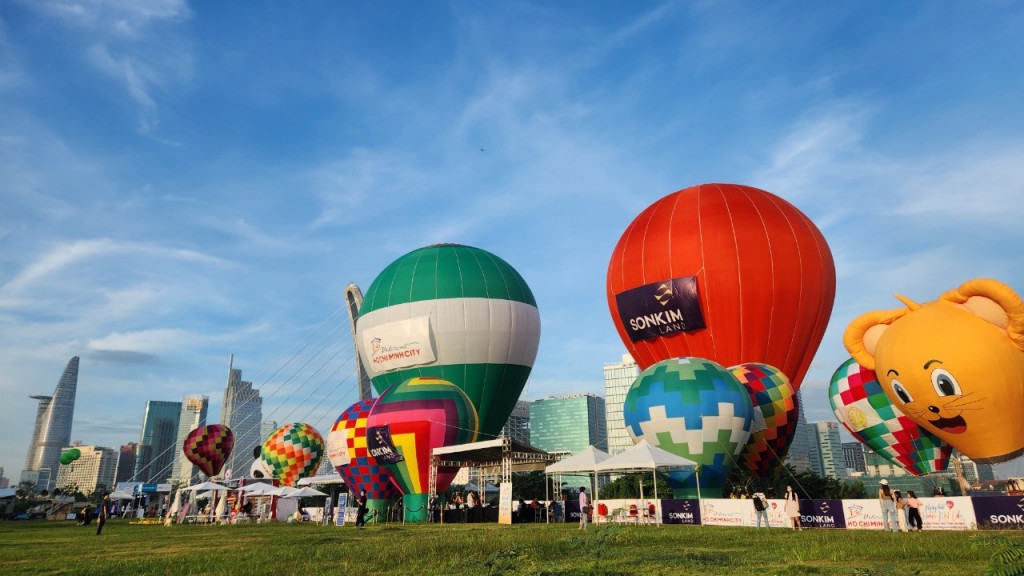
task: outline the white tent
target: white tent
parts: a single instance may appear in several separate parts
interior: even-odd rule
[[[693,468],[697,474],[698,500],[700,500],[698,463],[650,445],[646,440],[642,440],[631,448],[607,459],[597,464],[594,468],[599,472],[607,473],[616,472],[651,472],[655,488],[655,500],[657,500],[657,485],[655,475],[657,469],[680,469]],[[643,499],[642,484],[641,485],[641,499]]]
[[[239,492],[243,492],[247,496],[275,495],[277,494],[276,489],[274,486],[264,483],[256,483],[243,486],[238,489]]]
[[[319,497],[328,495],[325,493],[309,487],[304,487],[293,491],[281,497],[292,498]]]
[[[222,485],[211,482],[203,482],[203,483],[187,487],[182,489],[182,491],[226,491],[230,489]]]
[[[592,474],[596,471],[596,465],[610,458],[609,454],[593,446],[589,447],[577,454],[546,467],[544,472],[549,475],[581,472]]]

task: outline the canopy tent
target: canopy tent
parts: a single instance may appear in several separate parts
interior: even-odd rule
[[[203,483],[180,489],[183,491],[226,491],[230,489],[222,485],[211,482],[203,482]]]
[[[298,486],[311,486],[322,485],[345,484],[344,479],[336,473],[334,474],[321,475],[302,478],[295,484]]]
[[[134,494],[123,490],[116,490],[109,494],[109,498],[115,500],[132,500],[135,496]]]
[[[577,472],[584,472],[592,474],[596,471],[596,465],[610,458],[609,454],[593,446],[589,446],[581,452],[577,454],[564,459],[545,468],[545,473],[549,475],[554,474],[561,474]]]
[[[595,470],[600,473],[623,472],[651,472],[655,488],[655,500],[659,499],[657,495],[656,470],[661,469],[680,469],[693,468],[697,475],[698,499],[700,499],[699,488],[699,478],[698,463],[651,445],[646,440],[642,440],[628,450],[606,459],[595,466]],[[643,499],[643,488],[641,482],[641,499]]]
[[[0,491],[0,499],[10,498],[16,496],[17,488],[2,488]]]
[[[308,487],[303,487],[303,488],[295,490],[282,497],[289,498],[321,497],[327,496],[327,494],[318,490]]]
[[[247,496],[275,495],[277,490],[274,486],[264,483],[255,483],[253,484],[249,484],[238,488],[238,492],[242,492]]]

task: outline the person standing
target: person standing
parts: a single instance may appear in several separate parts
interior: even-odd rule
[[[790,520],[792,529],[802,530],[802,526],[799,509],[799,500],[797,494],[792,488],[791,486],[787,486],[785,510]]]
[[[768,503],[766,497],[762,492],[758,491],[753,494],[752,498],[756,516],[756,527],[760,529],[762,517],[766,528],[770,528],[768,512]]]
[[[109,494],[105,493],[98,509],[97,514],[97,522],[98,522],[96,535],[100,535],[107,519],[109,518],[110,512]]]
[[[890,531],[894,532],[898,531],[898,522],[896,518],[896,507],[894,497],[886,479],[881,479],[878,494],[879,501],[882,513],[883,525],[883,531]]]
[[[357,498],[357,509],[356,528],[365,528],[365,517],[367,514],[367,498],[365,490],[361,490],[359,495]]]
[[[892,492],[896,508],[897,523],[900,531],[904,532],[908,532],[908,521],[907,514],[909,513],[906,500],[902,496],[901,491],[897,490]]]
[[[921,531],[923,526],[922,519],[920,513],[921,501],[916,496],[914,491],[910,490],[908,493],[907,505],[908,517],[907,521],[909,530],[913,530],[916,524],[916,531]]]
[[[579,527],[580,530],[585,530],[588,525],[588,519],[590,499],[585,487],[581,487],[579,491],[580,522]]]

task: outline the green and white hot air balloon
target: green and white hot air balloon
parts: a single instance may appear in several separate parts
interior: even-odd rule
[[[526,383],[538,350],[540,331],[539,313],[532,292],[520,274],[504,260],[484,250],[458,244],[438,244],[412,251],[393,262],[378,275],[366,292],[356,323],[357,340],[361,359],[378,393],[416,376],[446,379],[464,391],[476,407],[479,417],[481,440],[497,436],[508,419]]]

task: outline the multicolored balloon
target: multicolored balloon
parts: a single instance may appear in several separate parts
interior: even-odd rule
[[[832,377],[829,389],[830,403],[838,419],[855,438],[878,454],[916,476],[942,471],[947,467],[952,447],[916,424],[891,403],[873,371],[863,367],[851,358],[842,364]]]
[[[824,334],[833,305],[836,285],[834,264],[829,247],[814,223],[784,199],[756,188],[730,184],[705,184],[681,190],[662,198],[643,211],[625,230],[611,257],[607,277],[607,301],[622,341],[642,370],[661,360],[679,357],[700,357],[728,366],[757,361],[779,368],[798,389]]]
[[[522,276],[504,260],[484,250],[456,244],[439,244],[415,250],[394,261],[379,274],[366,292],[356,325],[359,354],[378,393],[414,377],[432,377],[449,381],[466,393],[479,415],[480,433],[489,438],[500,433],[522,392],[535,360],[539,344],[540,319],[534,296]]]
[[[182,448],[187,459],[200,469],[202,473],[209,477],[213,477],[219,474],[231,453],[234,445],[234,434],[226,425],[212,424],[199,427],[191,431],[185,439]]]
[[[389,470],[377,462],[368,452],[366,433],[368,418],[375,399],[359,400],[344,411],[336,421],[328,435],[328,456],[354,495],[365,489],[368,500],[390,500],[397,496],[398,490],[391,480],[391,474]]]
[[[80,449],[76,448],[71,448],[71,449],[63,453],[59,456],[59,462],[64,465],[68,465],[80,458],[81,454]]]
[[[428,499],[431,451],[436,448],[472,442],[477,439],[479,420],[474,405],[462,390],[450,382],[437,378],[415,377],[386,390],[374,403],[367,419],[367,434],[369,451],[392,473],[392,480],[405,496],[403,503],[407,510],[406,521],[422,521],[425,517],[425,509]],[[459,468],[442,467],[437,470],[435,490],[439,493],[447,489]],[[390,456],[387,460],[381,456],[382,451]]]
[[[281,426],[262,444],[261,457],[266,469],[285,486],[294,486],[298,480],[316,471],[325,452],[323,437],[310,425],[297,422]]]
[[[750,438],[742,451],[740,460],[748,471],[758,478],[774,477],[780,471],[793,439],[799,416],[798,397],[795,389],[782,371],[768,365],[757,363],[749,363],[729,368],[749,394],[753,407],[753,420]]]
[[[627,431],[635,443],[644,438],[652,445],[699,463],[699,483],[702,497],[718,497],[731,470],[749,439],[754,410],[748,393],[731,372],[718,364],[701,358],[680,358],[661,361],[643,371],[628,390],[624,403],[624,419]],[[698,497],[697,481],[692,472],[671,474],[675,497],[689,498]]]

